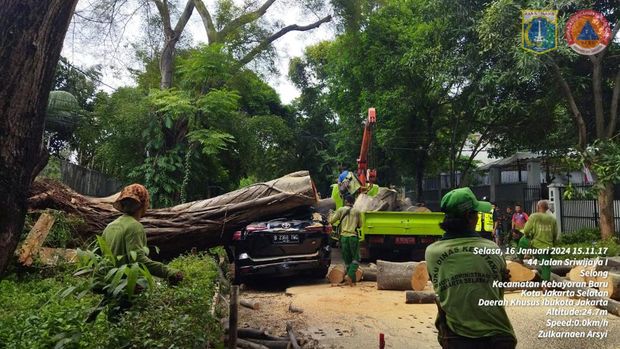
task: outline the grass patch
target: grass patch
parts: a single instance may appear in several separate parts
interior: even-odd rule
[[[101,300],[101,296],[90,293],[79,299],[74,295],[62,296],[61,292],[70,286],[78,285],[80,280],[70,274],[75,270],[61,270],[51,276],[37,273],[30,273],[19,276],[14,274],[0,281],[0,348],[223,348],[218,316],[212,317],[209,311],[214,292],[214,282],[217,277],[217,266],[209,255],[180,256],[169,264],[185,273],[185,280],[177,287],[170,287],[163,281],[156,282],[155,287],[139,296],[134,306],[114,322],[108,321],[105,313],[100,314],[94,323],[84,322],[92,308]]]

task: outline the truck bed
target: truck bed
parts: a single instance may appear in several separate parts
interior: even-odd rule
[[[362,241],[366,235],[390,235],[413,236],[442,236],[444,231],[440,229],[439,224],[444,218],[444,213],[438,212],[415,212],[369,211],[361,213],[361,232],[360,237]]]

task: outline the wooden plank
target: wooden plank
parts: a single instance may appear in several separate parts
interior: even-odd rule
[[[34,256],[36,256],[48,235],[51,228],[55,221],[55,216],[54,216],[48,212],[43,212],[31,230],[22,246],[18,252],[18,259],[21,264],[28,266],[32,265]]]

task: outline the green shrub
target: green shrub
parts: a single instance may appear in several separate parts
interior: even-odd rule
[[[214,292],[214,281],[217,276],[217,266],[209,255],[181,256],[169,264],[185,273],[185,280],[175,287],[171,287],[162,281],[156,281],[154,287],[138,297],[131,308],[112,322],[108,321],[105,311],[91,323],[84,322],[92,310],[101,300],[102,296],[87,292],[81,299],[71,294],[66,296],[61,293],[73,286],[77,286],[83,281],[71,275],[75,270],[59,272],[50,277],[45,277],[38,273],[32,273],[21,276],[13,275],[0,281],[0,348],[190,348],[222,348],[220,326],[217,317],[209,315]]]
[[[561,243],[564,244],[590,243],[592,243],[596,241],[601,240],[601,234],[599,229],[593,228],[583,228],[575,232],[569,233],[563,233],[561,237]]]
[[[81,225],[85,224],[83,219],[75,215],[68,215],[61,211],[53,211],[52,213],[55,217],[55,221],[44,243],[44,246],[59,248],[76,247],[80,246],[82,242],[78,240],[77,228]]]

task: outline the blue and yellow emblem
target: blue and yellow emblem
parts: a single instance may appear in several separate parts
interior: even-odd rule
[[[557,10],[522,10],[522,47],[526,50],[538,54],[543,54],[551,51],[557,49],[558,43]]]

